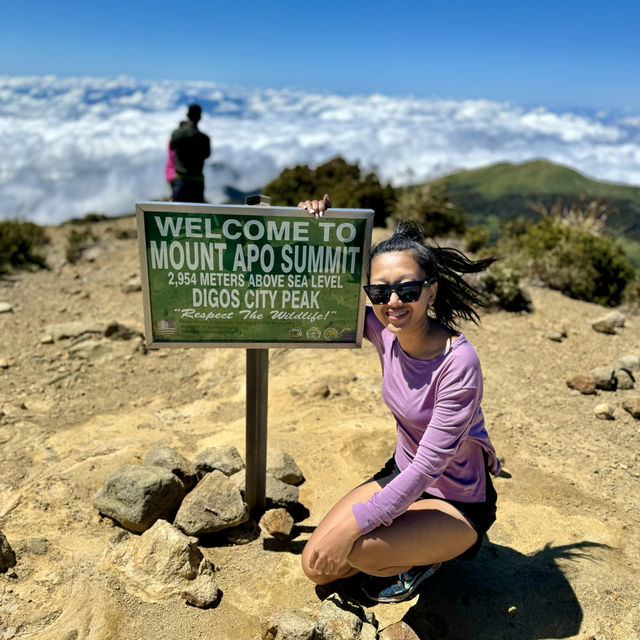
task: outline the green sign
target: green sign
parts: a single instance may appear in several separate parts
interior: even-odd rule
[[[194,205],[155,202],[136,205],[143,288],[146,336],[148,346],[245,346],[355,347],[361,344],[364,313],[363,266],[368,260],[373,212],[368,210],[330,209],[320,220],[297,208],[238,205]]]

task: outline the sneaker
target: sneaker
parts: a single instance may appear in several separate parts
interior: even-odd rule
[[[366,596],[372,600],[377,602],[384,603],[399,602],[407,599],[412,596],[423,581],[433,575],[440,568],[441,563],[419,567],[415,567],[398,575],[396,581],[390,585],[388,584],[389,578],[380,578],[373,576],[369,576],[363,582],[362,589]]]

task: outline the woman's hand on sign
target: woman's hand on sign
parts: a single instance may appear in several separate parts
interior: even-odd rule
[[[302,201],[298,203],[298,208],[305,209],[310,213],[314,215],[316,219],[323,216],[324,212],[331,207],[331,203],[328,194],[325,194],[321,200],[310,200]]]

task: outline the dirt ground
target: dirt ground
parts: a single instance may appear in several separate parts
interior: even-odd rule
[[[69,358],[70,340],[42,343],[46,325],[76,320],[113,321],[143,331],[142,294],[122,292],[121,285],[140,272],[136,244],[133,217],[94,224],[99,241],[93,260],[63,265],[66,227],[50,228],[49,271],[21,273],[0,280],[0,301],[12,304],[12,311],[0,314],[0,528],[17,554],[17,566],[0,575],[0,639],[73,640],[77,638],[132,640],[180,639],[250,640],[258,635],[260,617],[285,607],[318,611],[320,596],[299,569],[299,554],[314,525],[342,494],[377,470],[394,449],[394,424],[380,397],[380,369],[377,354],[368,343],[358,350],[271,349],[270,353],[269,446],[289,451],[306,476],[299,498],[311,515],[297,524],[295,539],[285,548],[264,535],[243,546],[205,546],[202,551],[219,569],[216,575],[224,595],[216,608],[200,610],[176,599],[160,603],[145,602],[127,591],[127,585],[101,564],[116,527],[92,508],[92,497],[112,470],[121,465],[141,462],[150,447],[158,443],[173,446],[190,459],[209,446],[233,443],[244,456],[245,404],[245,355],[242,349],[167,349],[140,353],[131,341],[108,341],[103,354],[89,359]],[[631,315],[617,335],[596,334],[590,323],[608,310],[540,288],[530,288],[535,309],[532,314],[483,313],[481,325],[462,328],[479,353],[485,376],[484,410],[488,429],[506,470],[495,482],[499,497],[498,518],[476,560],[447,562],[412,601],[403,605],[378,605],[372,609],[383,625],[403,618],[423,639],[524,640],[559,638],[634,640],[640,638],[640,491],[640,422],[622,409],[623,399],[640,395],[640,380],[635,390],[582,395],[566,387],[567,378],[631,353],[640,355],[640,317]],[[615,407],[615,420],[597,420],[593,410],[602,401]],[[547,331],[564,324],[569,336],[560,343],[546,338]],[[328,385],[329,395],[315,393],[320,385]]]

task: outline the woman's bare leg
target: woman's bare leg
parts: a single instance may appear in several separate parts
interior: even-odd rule
[[[358,573],[359,569],[351,569],[340,575],[318,574],[311,571],[309,567],[309,559],[317,542],[338,523],[342,521],[352,513],[352,508],[355,503],[367,501],[374,493],[382,489],[377,482],[373,481],[356,487],[339,500],[323,518],[310,537],[302,553],[302,568],[306,575],[317,584],[326,584],[340,578],[345,578]]]
[[[380,490],[378,483],[374,481],[355,488],[345,496],[327,513],[310,538],[302,554],[302,566],[307,576],[318,584],[326,584],[340,578],[348,577],[362,571],[370,575],[385,576],[396,575],[414,566],[427,565],[445,561],[458,556],[474,544],[478,534],[457,509],[444,501],[431,499],[420,500],[413,504],[406,513],[400,516],[388,527],[379,527],[356,541],[348,559],[352,568],[340,575],[314,574],[309,568],[308,561],[316,542],[337,523],[351,513],[353,504],[366,501],[374,493]]]

